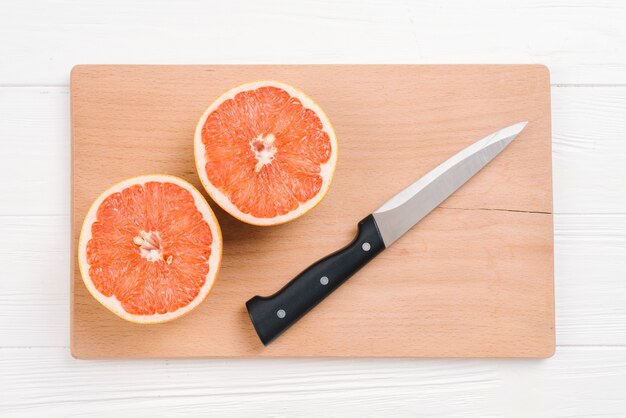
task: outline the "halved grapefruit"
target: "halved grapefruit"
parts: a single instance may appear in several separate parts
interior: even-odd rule
[[[302,215],[319,203],[327,193],[331,183],[337,160],[337,140],[331,124],[321,108],[302,92],[289,85],[274,81],[257,81],[236,87],[224,93],[204,112],[196,127],[194,145],[196,165],[202,183],[212,199],[233,216],[245,222],[256,225],[275,225],[292,220]]]
[[[205,299],[214,284],[221,260],[222,240],[219,225],[210,207],[200,193],[190,184],[179,178],[166,175],[148,175],[128,179],[113,186],[100,195],[90,208],[84,221],[79,240],[78,259],[81,274],[88,291],[104,306],[122,318],[136,323],[159,323],[175,319],[191,311]]]

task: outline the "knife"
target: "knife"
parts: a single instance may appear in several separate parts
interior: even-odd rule
[[[382,206],[359,222],[357,235],[351,243],[311,265],[276,293],[268,297],[256,296],[246,302],[246,306],[253,325],[262,343],[267,345],[302,317],[376,256],[391,245],[477,173],[510,144],[523,129],[528,122],[520,122],[495,132],[465,148],[432,170],[387,201]]]

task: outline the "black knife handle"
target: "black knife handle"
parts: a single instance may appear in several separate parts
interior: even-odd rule
[[[255,329],[264,346],[268,344],[308,312],[378,254],[385,249],[384,243],[373,216],[369,215],[358,223],[358,235],[350,244],[313,264],[284,286],[281,290],[269,297],[256,296],[247,301],[246,306]]]

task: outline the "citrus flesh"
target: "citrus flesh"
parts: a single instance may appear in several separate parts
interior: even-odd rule
[[[242,221],[258,225],[272,225],[286,222],[301,216],[322,200],[329,188],[337,161],[337,141],[331,125],[321,108],[303,93],[288,85],[273,81],[260,81],[242,85],[228,91],[218,98],[205,112],[197,125],[195,137],[195,153],[197,170],[204,186],[211,197],[225,210]]]
[[[106,307],[123,318],[134,322],[155,323],[172,320],[192,310],[207,296],[215,280],[221,257],[222,242],[220,229],[213,212],[199,192],[184,180],[172,176],[160,175],[135,177],[117,184],[103,193],[94,203],[85,218],[79,242],[79,265],[84,282],[92,295]]]

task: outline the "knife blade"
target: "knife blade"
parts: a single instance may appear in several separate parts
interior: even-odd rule
[[[245,303],[255,330],[263,344],[267,345],[286,330],[382,251],[391,245],[477,173],[508,146],[526,126],[527,122],[520,122],[497,131],[465,148],[392,197],[379,208],[358,223],[358,232],[353,241],[343,248],[323,258],[310,266],[289,282],[279,291],[269,297],[255,296]]]

